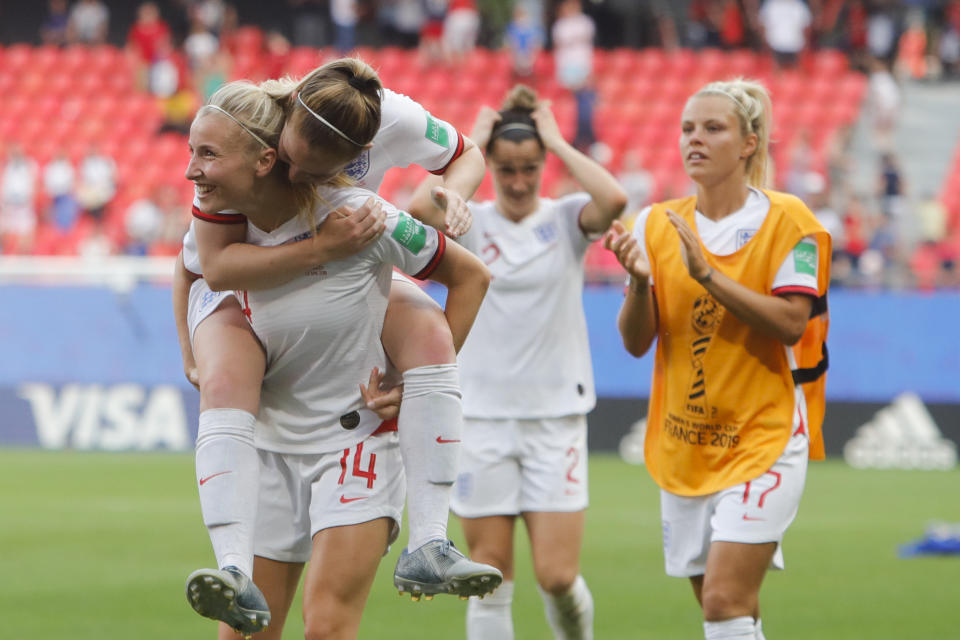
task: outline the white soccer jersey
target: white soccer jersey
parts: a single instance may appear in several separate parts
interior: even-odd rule
[[[474,219],[473,227],[458,241],[488,264],[493,279],[471,332],[459,356],[464,413],[469,418],[543,418],[585,413],[594,408],[596,399],[586,323],[582,302],[585,252],[591,243],[579,226],[579,215],[592,198],[586,193],[576,193],[557,200],[542,199],[536,212],[514,223],[497,211],[494,202],[469,203]]]
[[[394,167],[405,167],[416,164],[435,174],[443,174],[449,164],[462,154],[464,144],[462,135],[450,124],[434,117],[419,104],[407,96],[384,89],[381,111],[381,124],[370,149],[365,150],[345,168],[345,173],[363,187],[373,191],[378,190],[387,171]]]
[[[370,435],[381,421],[363,405],[358,384],[367,380],[372,367],[387,368],[380,337],[394,268],[425,278],[441,260],[445,246],[444,237],[382,200],[387,216],[386,230],[372,246],[349,258],[321,265],[285,285],[265,291],[236,292],[243,310],[266,352],[267,362],[255,439],[258,448],[283,453],[322,453],[344,448]],[[273,246],[302,239],[309,231],[300,216],[269,233],[248,224],[247,242],[261,246]],[[318,225],[329,211],[341,206],[360,206],[372,193],[359,188],[327,189],[320,190],[325,203],[315,220]]]
[[[358,157],[346,167],[345,173],[357,182],[358,186],[374,191],[378,190],[387,171],[394,167],[405,167],[416,164],[435,174],[443,174],[448,166],[462,154],[464,143],[462,135],[450,124],[434,117],[418,103],[404,95],[384,89],[381,107],[381,125],[373,140],[372,147],[363,151]],[[184,236],[183,257],[186,270],[198,275],[202,274],[197,248],[193,221]],[[193,214],[205,221],[227,223],[241,223],[246,221],[245,217],[235,212],[222,212],[213,216],[202,214],[194,205]]]

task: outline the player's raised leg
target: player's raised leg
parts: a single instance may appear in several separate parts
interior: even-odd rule
[[[222,621],[243,633],[255,633],[270,623],[270,612],[265,599],[253,581],[253,538],[259,470],[259,462],[253,439],[256,414],[259,406],[259,393],[265,366],[264,354],[232,295],[228,295],[194,330],[194,350],[197,363],[201,393],[200,421],[196,449],[196,471],[203,519],[208,531],[217,561],[217,567],[196,570],[188,577],[186,591],[189,603],[201,615]],[[193,286],[204,287],[201,280]]]
[[[463,424],[461,401],[455,351],[449,327],[440,307],[409,280],[394,278],[382,336],[383,345],[395,367],[403,373],[404,392],[398,420],[400,446],[406,473],[409,540],[397,563],[394,579],[396,587],[415,596],[451,593],[463,596],[482,595],[495,589],[502,580],[502,574],[494,567],[474,562],[462,554],[446,537],[451,490],[458,471]]]

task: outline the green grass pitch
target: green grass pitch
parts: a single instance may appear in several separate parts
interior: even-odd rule
[[[4,450],[0,452],[0,635],[4,640],[185,639],[215,637],[214,623],[196,615],[187,605],[182,589],[189,571],[213,563],[199,511],[189,454],[91,454]],[[908,639],[941,640],[960,638],[960,557],[899,559],[896,546],[921,536],[930,520],[960,522],[960,472],[853,471],[838,460],[812,464],[800,513],[785,541],[787,571],[768,575],[761,598],[765,632],[771,640],[805,639],[896,640]],[[686,581],[668,578],[663,573],[657,491],[643,467],[630,466],[611,455],[591,456],[591,500],[582,565],[596,602],[597,640],[668,640],[702,638],[699,615]],[[449,596],[416,603],[397,595],[390,580],[399,545],[383,561],[367,606],[361,638],[397,640],[463,638],[465,603]],[[550,639],[532,576],[527,546],[519,543],[517,590],[513,608],[517,640]],[[303,638],[298,607],[291,615],[285,638]],[[462,540],[454,523],[454,539]]]

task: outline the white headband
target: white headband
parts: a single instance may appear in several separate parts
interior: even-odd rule
[[[224,109],[217,105],[211,104],[204,105],[225,115],[231,119],[236,123],[260,143],[263,147],[268,149],[273,148],[268,143],[246,126],[246,125],[233,115]]]
[[[308,112],[342,138],[354,145],[358,147],[364,147],[365,145],[357,142],[348,136],[327,120],[307,106],[302,99],[299,92],[297,92],[297,100]]]
[[[750,119],[750,115],[749,111],[743,103],[731,93],[721,88],[710,88],[704,90],[703,93],[712,93],[724,95],[732,100],[739,108],[749,121]]]

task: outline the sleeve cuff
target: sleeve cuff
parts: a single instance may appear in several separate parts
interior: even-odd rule
[[[224,214],[220,213],[214,214],[206,214],[194,205],[192,208],[192,216],[200,220],[220,224],[245,224],[247,220],[246,216],[239,214]]]
[[[457,146],[453,155],[447,163],[440,169],[428,171],[434,175],[443,175],[451,164],[462,155],[464,147],[463,135],[457,130]]]
[[[434,271],[445,253],[446,243],[446,239],[444,235],[438,232],[438,243],[436,251],[434,255],[426,266],[419,272],[412,277],[421,280],[429,279],[429,277]]]

